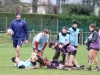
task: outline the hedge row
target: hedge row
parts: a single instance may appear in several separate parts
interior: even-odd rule
[[[53,14],[45,14],[47,15],[39,14],[22,14],[22,17],[28,18],[26,17],[31,18],[47,18],[56,19],[67,20],[71,20],[75,19],[81,21],[79,20],[88,21],[95,21],[100,22],[100,15],[98,16],[93,15],[95,14],[90,14],[90,16],[85,15],[81,15],[71,14],[72,15],[60,14],[57,15]],[[15,13],[0,13],[0,17],[15,17]]]

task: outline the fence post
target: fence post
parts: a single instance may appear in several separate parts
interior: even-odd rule
[[[6,16],[6,29],[7,31],[7,26],[8,20],[7,22],[8,18]]]
[[[58,32],[58,18],[57,20],[57,34]]]
[[[80,30],[79,39],[79,44],[82,45],[83,45],[83,32],[84,31]]]
[[[51,30],[49,30],[49,42],[51,42]]]
[[[41,30],[42,32],[43,21],[42,17],[41,20]]]
[[[34,34],[34,28],[31,32],[31,42],[33,40]]]

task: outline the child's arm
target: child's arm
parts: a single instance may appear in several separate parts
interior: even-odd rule
[[[59,42],[59,35],[58,33],[56,41]]]
[[[37,67],[37,65],[33,66],[35,67],[25,68],[26,69],[36,69]]]
[[[53,58],[53,60],[56,59],[58,59],[60,55],[59,49],[57,45],[55,49],[56,49],[56,50],[55,54]]]
[[[91,39],[86,42],[91,43],[95,42],[98,36],[96,32],[94,32]]]
[[[69,43],[65,43],[64,48],[65,49],[67,49],[65,48],[71,44],[71,43],[70,41]]]

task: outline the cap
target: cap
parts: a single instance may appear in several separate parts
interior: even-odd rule
[[[18,10],[17,9],[16,16],[19,14],[21,15],[20,11]]]

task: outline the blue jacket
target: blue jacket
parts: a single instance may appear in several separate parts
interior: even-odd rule
[[[29,30],[27,26],[27,24],[24,20],[20,19],[21,20],[13,20],[11,23],[10,28],[13,30],[14,34],[12,36],[12,40],[20,40],[18,39],[24,40],[26,38],[27,41],[29,37]]]

